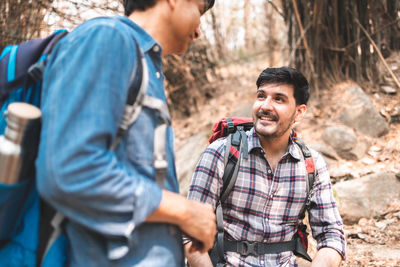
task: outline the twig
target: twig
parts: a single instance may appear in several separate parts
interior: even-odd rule
[[[367,37],[375,49],[379,57],[382,61],[384,65],[387,69],[391,75],[399,89],[400,89],[400,83],[397,78],[388,65],[386,61],[382,55],[379,49],[376,44],[370,36],[368,32],[366,30],[360,23],[356,17],[354,17],[355,21],[357,24]]]
[[[279,7],[277,7],[275,3],[271,0],[268,0],[268,3],[272,5],[273,9],[275,9],[278,13],[280,16],[284,18],[284,15]]]

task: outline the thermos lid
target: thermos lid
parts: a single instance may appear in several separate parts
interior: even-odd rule
[[[27,120],[33,120],[37,119],[41,117],[41,113],[40,109],[33,105],[27,103],[19,102],[13,102],[15,103],[11,103],[8,107],[7,116],[9,118],[13,117],[17,117],[18,119]]]

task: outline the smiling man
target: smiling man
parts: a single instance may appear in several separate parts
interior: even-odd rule
[[[298,71],[290,67],[268,68],[261,73],[256,83],[257,89],[253,110],[254,127],[247,133],[249,159],[241,157],[239,163],[239,169],[236,181],[222,206],[225,244],[229,243],[229,247],[224,245],[225,266],[297,266],[294,250],[280,247],[280,252],[274,252],[277,243],[285,242],[290,243],[295,239],[302,212],[306,206],[307,192],[306,187],[307,175],[305,159],[299,145],[293,141],[292,131],[294,124],[301,121],[306,111],[306,106],[309,96],[309,87],[306,78]],[[314,180],[308,213],[313,236],[318,241],[318,252],[313,261],[312,266],[339,266],[345,255],[345,242],[342,222],[334,199],[327,167],[320,154],[310,149],[315,166]],[[227,138],[221,138],[209,145],[197,165],[187,198],[211,204],[215,208],[220,198],[223,185],[224,157]],[[209,254],[187,251],[190,266],[212,266]],[[247,250],[250,246],[256,248],[249,254]]]
[[[185,52],[193,40],[199,37],[200,17],[214,4],[214,0],[124,0],[125,15],[111,18],[102,17],[87,21],[72,31],[56,45],[49,60],[44,74],[42,100],[43,124],[38,158],[36,163],[38,191],[43,199],[66,217],[63,224],[69,243],[68,266],[184,266],[184,254],[181,238],[182,232],[196,240],[193,251],[207,251],[212,246],[216,230],[215,217],[211,206],[186,199],[180,195],[174,160],[174,144],[164,86],[164,78],[162,70],[162,59],[165,54]],[[142,61],[146,62],[148,79],[147,92],[141,99],[142,108],[133,124],[125,131],[116,147],[112,146],[118,138],[120,121],[130,120],[132,116],[123,117],[128,96],[134,96],[137,88],[130,88],[130,82],[141,76],[137,71]]]

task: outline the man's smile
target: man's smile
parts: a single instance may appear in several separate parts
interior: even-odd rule
[[[265,112],[261,111],[257,113],[257,117],[261,120],[266,121],[278,121],[278,116],[277,116],[274,114],[270,112]]]

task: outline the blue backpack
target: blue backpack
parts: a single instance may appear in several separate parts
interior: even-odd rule
[[[41,217],[41,213],[45,208],[38,195],[35,184],[35,171],[33,167],[29,172],[29,177],[22,182],[15,184],[0,184],[0,266],[36,266],[41,259],[37,254],[39,247],[40,225],[49,227],[49,223],[44,222]],[[0,57],[0,114],[4,114],[7,109],[9,104],[15,102],[25,102],[40,107],[41,80],[47,59],[56,43],[68,32],[64,30],[60,30],[43,39],[36,39],[19,44],[5,47]],[[59,239],[56,244],[60,245],[58,251],[64,252],[55,259],[62,264],[66,259],[66,242],[65,237]],[[6,123],[4,116],[0,116],[0,135],[4,134]]]
[[[36,187],[35,169],[33,165],[27,178],[17,184],[0,184],[0,266],[17,267],[23,266],[30,267],[41,266],[46,267],[65,266],[68,259],[68,240],[61,230],[61,225],[65,220],[63,215],[57,212],[39,197]],[[0,55],[0,115],[6,111],[9,104],[15,102],[24,102],[32,104],[40,108],[41,85],[44,70],[49,56],[56,43],[67,34],[67,30],[59,30],[45,38],[31,40],[17,45],[7,46]],[[144,54],[136,43],[137,51],[141,52],[138,67],[133,69],[134,75],[130,82],[129,91],[124,114],[119,127],[116,139],[110,149],[114,149],[121,137],[135,120],[142,107],[148,105],[142,100],[147,98],[146,92],[148,81],[148,71]],[[4,116],[0,116],[0,134],[4,134],[6,123]],[[158,107],[150,107],[157,111]],[[165,148],[159,145],[161,151]]]

